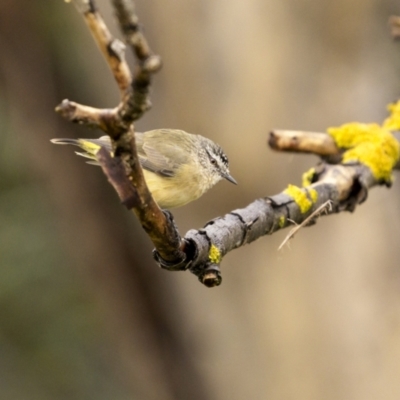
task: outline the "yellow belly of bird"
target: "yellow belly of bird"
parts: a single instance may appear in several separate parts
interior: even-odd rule
[[[183,171],[187,166],[183,166],[173,177],[164,177],[143,169],[144,175],[148,187],[154,199],[162,209],[168,209],[182,206],[198,198],[208,190],[207,186],[201,184],[201,177],[188,173],[190,171]]]

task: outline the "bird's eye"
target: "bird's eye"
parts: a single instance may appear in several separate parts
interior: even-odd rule
[[[213,158],[212,157],[211,162],[213,165],[217,165],[217,161]]]

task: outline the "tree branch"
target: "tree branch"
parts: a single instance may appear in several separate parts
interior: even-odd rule
[[[152,75],[160,70],[161,66],[161,58],[153,54],[148,44],[146,39],[140,29],[137,15],[135,14],[134,3],[129,0],[112,0],[118,20],[126,41],[131,47],[138,61],[135,70],[131,90],[128,94],[128,99],[124,102],[124,106],[119,109],[121,119],[132,118],[135,120],[139,119],[145,111],[146,111],[152,106],[149,97],[149,91]]]
[[[282,130],[271,131],[269,138],[268,143],[271,148],[275,150],[282,151],[310,153],[316,154],[322,157],[331,156],[336,156],[340,155],[342,151],[340,149],[336,144],[332,136],[324,133],[298,131]]]
[[[170,213],[159,209],[147,187],[137,155],[133,122],[150,108],[149,93],[152,75],[161,68],[161,59],[152,53],[146,40],[139,27],[133,4],[130,0],[112,0],[120,26],[126,41],[134,52],[137,62],[133,75],[125,61],[125,47],[121,42],[113,38],[97,10],[94,0],[72,0],[82,13],[113,74],[121,94],[121,102],[114,109],[98,109],[65,100],[55,109],[60,115],[72,122],[100,128],[111,137],[114,157],[102,148],[96,156],[105,174],[126,207],[133,210],[155,246],[154,257],[160,266],[169,270],[189,270],[196,275],[203,284],[209,287],[218,286],[222,281],[220,267],[223,256],[232,250],[252,242],[260,237],[290,226],[294,223],[309,225],[322,215],[321,210],[328,202],[330,206],[324,215],[344,211],[354,211],[356,205],[366,200],[369,188],[383,184],[390,187],[392,170],[399,166],[399,143],[393,138],[391,131],[400,129],[400,102],[390,105],[391,116],[380,126],[376,124],[346,124],[339,128],[330,128],[327,133],[300,132],[279,130],[271,132],[268,142],[274,150],[311,153],[319,155],[324,161],[303,175],[303,187],[289,186],[279,194],[256,200],[247,206],[210,221],[201,230],[191,230],[181,239]]]
[[[119,22],[129,44],[134,45],[135,53],[138,59],[138,64],[134,76],[125,60],[125,45],[117,39],[112,36],[98,10],[94,0],[74,0],[74,4],[82,14],[98,46],[107,62],[121,93],[121,103],[112,109],[98,109],[66,100],[56,107],[56,112],[68,120],[72,122],[98,128],[102,130],[110,136],[114,152],[114,158],[110,157],[105,150],[99,151],[97,157],[106,176],[117,192],[123,204],[128,208],[133,210],[156,247],[157,252],[164,261],[164,267],[171,269],[181,268],[181,263],[186,259],[185,248],[186,242],[182,240],[173,221],[171,213],[161,211],[147,187],[137,154],[133,122],[141,116],[149,107],[148,94],[151,81],[151,76],[159,70],[161,66],[160,58],[153,55],[138,27],[137,20],[133,7],[129,1],[114,0]],[[137,21],[135,26],[132,21]]]
[[[343,211],[353,211],[356,205],[365,200],[367,196],[367,189],[376,184],[368,168],[360,165],[349,166],[321,164],[313,179],[318,181],[306,188],[298,188],[291,186],[286,190],[276,195],[257,200],[242,209],[235,210],[206,224],[204,228],[199,230],[191,230],[183,237],[191,243],[196,250],[190,265],[190,270],[198,276],[201,281],[209,286],[215,286],[221,283],[221,276],[218,268],[224,255],[230,251],[252,242],[265,235],[269,235],[279,230],[292,225],[292,221],[300,224],[322,205],[330,200],[333,208],[326,214]],[[207,271],[211,268],[216,272],[216,276],[210,277]]]

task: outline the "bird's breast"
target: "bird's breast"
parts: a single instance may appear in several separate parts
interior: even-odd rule
[[[183,165],[178,168],[173,177],[165,177],[149,171],[143,170],[146,182],[155,200],[161,208],[165,208],[168,209],[182,206],[201,197],[211,186],[209,181],[196,165]]]

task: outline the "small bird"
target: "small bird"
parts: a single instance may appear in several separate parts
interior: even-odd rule
[[[191,134],[181,130],[169,129],[158,129],[142,133],[136,132],[135,136],[139,160],[143,169],[145,179],[152,196],[161,208],[167,209],[179,207],[197,199],[223,178],[237,185],[236,180],[230,175],[228,159],[219,145],[201,135]],[[111,139],[107,136],[103,136],[97,139],[52,139],[51,143],[74,145],[79,147],[85,151],[75,153],[79,155],[91,159],[88,163],[98,165],[96,154],[101,147],[105,148],[112,154]]]

